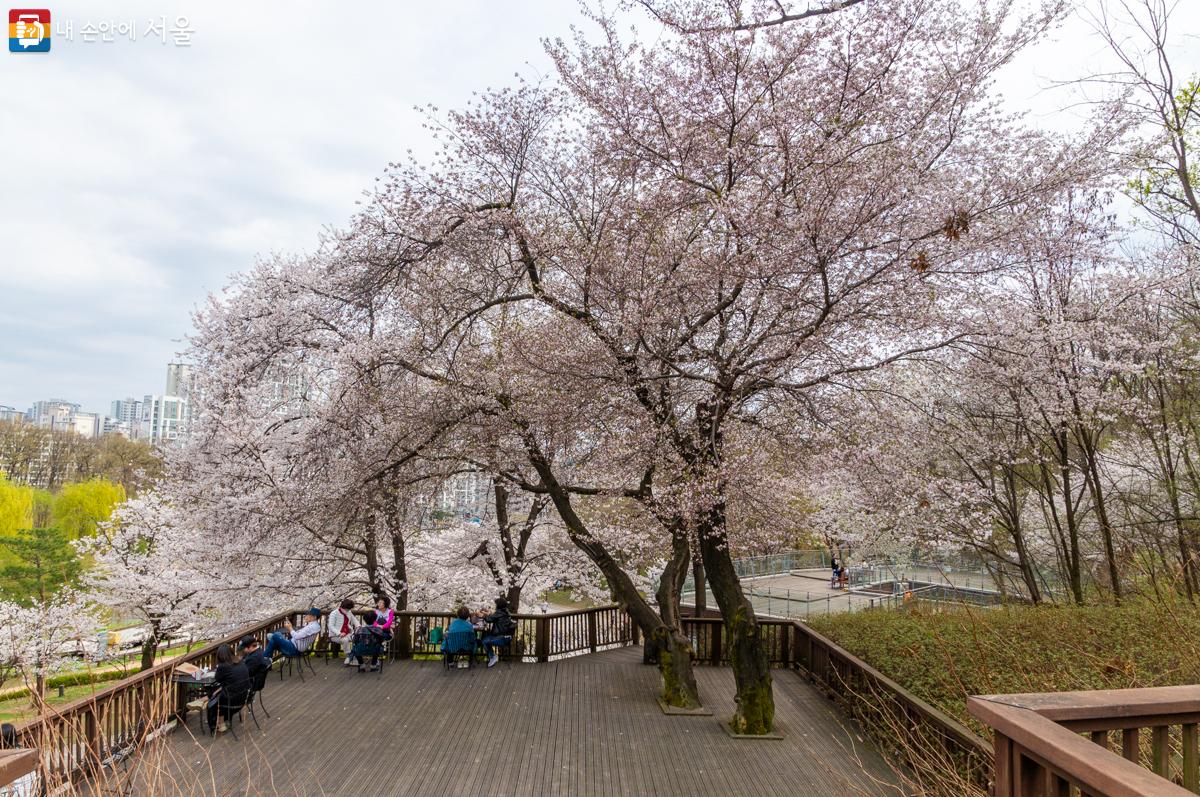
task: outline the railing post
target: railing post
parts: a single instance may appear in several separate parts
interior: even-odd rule
[[[714,665],[720,665],[722,660],[722,639],[725,626],[724,620],[710,625],[712,631],[711,640],[711,663]]]
[[[588,610],[587,617],[587,627],[588,641],[590,652],[595,653],[598,647],[597,624],[596,609]]]
[[[1181,734],[1183,787],[1195,792],[1200,791],[1200,770],[1198,758],[1198,748],[1197,743],[1198,739],[1196,723],[1186,723],[1182,725]]]
[[[548,662],[550,653],[550,618],[547,616],[541,616],[536,618],[535,623],[535,642],[536,660],[541,663]]]
[[[84,753],[86,761],[84,772],[88,774],[95,774],[100,771],[102,758],[101,749],[100,729],[97,714],[98,704],[94,698],[85,716],[85,729],[86,749]]]
[[[995,731],[994,736],[994,785],[992,797],[1015,797],[1013,790],[1012,767],[1012,741],[1005,736]]]
[[[411,634],[412,636],[412,618],[408,615],[401,615],[398,619],[397,630],[393,637],[393,653],[396,659],[410,659],[412,655]]]

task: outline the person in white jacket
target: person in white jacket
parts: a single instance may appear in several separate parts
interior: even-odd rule
[[[347,598],[342,601],[339,607],[330,613],[327,620],[327,630],[328,638],[331,643],[337,643],[346,654],[345,666],[357,666],[358,662],[353,657],[352,653],[354,633],[360,625],[359,619],[353,611],[355,604],[353,600]]]

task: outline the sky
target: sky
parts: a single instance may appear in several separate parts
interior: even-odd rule
[[[166,364],[178,358],[197,306],[262,255],[312,250],[323,227],[343,225],[386,164],[428,147],[417,106],[461,107],[474,92],[551,72],[539,40],[566,34],[581,19],[572,0],[344,3],[290,0],[159,2],[94,0],[50,5],[55,32],[50,53],[0,53],[0,170],[0,404],[25,409],[36,399],[63,398],[104,413],[113,399],[163,392]],[[1085,23],[1075,19],[1008,69],[1000,82],[1011,106],[1031,109],[1034,122],[1066,129],[1079,122],[1073,90],[1047,89],[1052,80],[1074,78],[1103,58],[1103,48]],[[1200,2],[1183,0],[1173,24],[1180,37],[1179,63],[1188,71],[1200,69],[1197,43],[1183,34],[1200,32]],[[112,25],[111,41],[85,41],[88,26]],[[186,18],[190,47],[176,44],[179,17]],[[147,29],[165,16],[162,32]],[[136,28],[131,39],[120,26]]]

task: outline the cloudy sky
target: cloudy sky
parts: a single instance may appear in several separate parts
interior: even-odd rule
[[[579,17],[571,0],[342,3],[289,0],[160,2],[92,0],[51,4],[57,34],[70,24],[73,42],[58,34],[50,54],[0,54],[0,143],[3,154],[0,208],[0,404],[24,409],[39,398],[64,398],[104,412],[113,398],[162,391],[166,365],[183,346],[193,308],[261,253],[310,250],[323,226],[341,224],[388,161],[425,146],[415,105],[461,106],[475,90],[550,71],[538,40],[564,34]],[[1073,100],[1062,91],[1045,91],[1049,79],[1074,77],[1102,52],[1085,25],[1075,21],[1012,68],[1003,83],[1011,102],[1034,109],[1039,120],[1059,127],[1073,122],[1059,111]],[[117,33],[112,42],[84,40],[83,27],[134,22],[135,39]],[[1200,33],[1200,2],[1184,0],[1175,24],[1178,33]],[[175,46],[170,29],[184,16],[192,32],[190,48]],[[166,44],[146,30],[148,21],[166,15]]]

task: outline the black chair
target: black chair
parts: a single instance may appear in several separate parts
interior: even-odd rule
[[[248,700],[253,694],[249,692],[239,700],[232,702],[226,702],[223,698],[223,689],[219,689],[210,696],[208,707],[217,706],[216,721],[220,722],[222,715],[227,719],[229,731],[235,740],[239,740],[235,728],[235,720],[241,718],[244,724],[243,714],[246,708]],[[216,736],[216,726],[209,723],[209,736]],[[256,727],[257,722],[255,717]]]
[[[444,668],[448,670],[463,656],[467,657],[468,669],[472,666],[478,642],[474,631],[456,631],[446,635],[442,648]]]
[[[252,678],[250,692],[246,701],[252,717],[257,727],[261,728],[258,723],[255,713],[254,705],[256,696],[260,707],[268,719],[270,718],[269,712],[266,708],[262,698],[262,693],[265,688],[267,677],[270,671],[264,670]]]
[[[317,654],[322,637],[314,642],[309,648],[303,651],[298,651],[295,655],[291,655],[281,652],[284,663],[290,676],[294,664],[302,682],[304,682],[303,667],[307,666],[312,674],[316,675],[315,670],[311,663],[311,657]],[[280,666],[280,680],[283,681],[283,674],[284,666]]]

